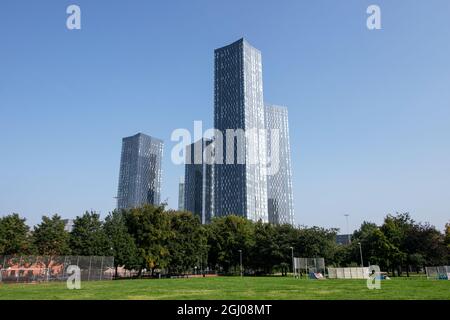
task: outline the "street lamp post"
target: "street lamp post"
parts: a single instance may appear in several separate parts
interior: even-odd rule
[[[363,262],[362,247],[360,242],[358,242],[359,247],[360,251],[361,265],[361,267],[364,267]]]
[[[291,251],[292,264],[293,276],[294,278],[296,275],[295,265],[294,256],[294,252],[293,247],[290,247]]]
[[[238,250],[240,254],[240,274],[241,278],[243,276],[242,261],[242,250]]]

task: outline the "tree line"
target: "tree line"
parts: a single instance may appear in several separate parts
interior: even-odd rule
[[[227,274],[239,272],[241,259],[246,272],[254,274],[272,274],[276,272],[286,275],[292,268],[292,253],[297,257],[324,257],[327,266],[360,266],[360,245],[365,265],[376,264],[393,275],[400,275],[404,272],[418,272],[426,266],[450,264],[450,223],[443,233],[427,223],[417,223],[406,213],[387,215],[381,227],[366,221],[352,234],[350,245],[340,245],[335,242],[338,229],[284,225],[276,225],[260,222],[253,222],[238,216],[215,217],[209,225],[202,225],[198,217],[188,212],[166,210],[164,206],[145,206],[140,208],[112,212],[102,221],[97,212],[86,212],[74,219],[72,232],[65,231],[65,224],[59,215],[44,216],[41,222],[31,230],[24,219],[16,213],[0,218],[0,255],[45,255],[114,256],[116,269],[120,266],[130,270],[137,270],[139,275],[144,271],[154,275],[161,272],[168,274],[183,274],[206,270]]]

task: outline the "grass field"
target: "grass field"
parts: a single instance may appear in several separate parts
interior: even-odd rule
[[[215,300],[234,299],[316,299],[322,300],[353,299],[433,299],[450,300],[450,281],[427,280],[422,278],[400,278],[382,281],[380,290],[368,290],[364,280],[317,280],[297,279],[282,277],[218,277],[216,278],[166,279],[156,280],[129,280],[94,282],[83,282],[81,290],[68,290],[64,283],[24,284],[0,284],[0,299],[53,299],[113,299],[117,300],[130,299],[134,300],[149,299],[179,299],[194,300],[211,299]]]

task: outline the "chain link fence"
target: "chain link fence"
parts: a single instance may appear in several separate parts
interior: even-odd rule
[[[11,283],[27,283],[38,282],[61,281],[66,281],[70,275],[66,272],[68,266],[75,265],[80,268],[82,281],[90,281],[111,280],[114,276],[114,257],[100,256],[0,256],[0,282]]]
[[[305,272],[305,274],[314,273],[320,273],[323,275],[325,272],[325,262],[324,258],[301,258],[295,257],[293,258],[294,268],[294,275],[298,276],[297,275],[303,273],[301,272]]]
[[[450,280],[450,266],[437,266],[435,267],[426,267],[427,280],[428,279],[446,280]]]

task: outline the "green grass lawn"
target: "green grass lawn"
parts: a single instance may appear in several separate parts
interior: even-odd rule
[[[399,278],[381,281],[381,290],[368,290],[364,280],[318,280],[296,279],[284,277],[217,277],[211,278],[140,280],[129,280],[94,282],[82,282],[82,290],[68,290],[64,283],[22,284],[0,284],[0,299],[122,299],[184,299],[189,300],[214,299],[324,299],[328,300],[345,299],[441,299],[450,300],[450,281],[427,280],[422,278]]]

